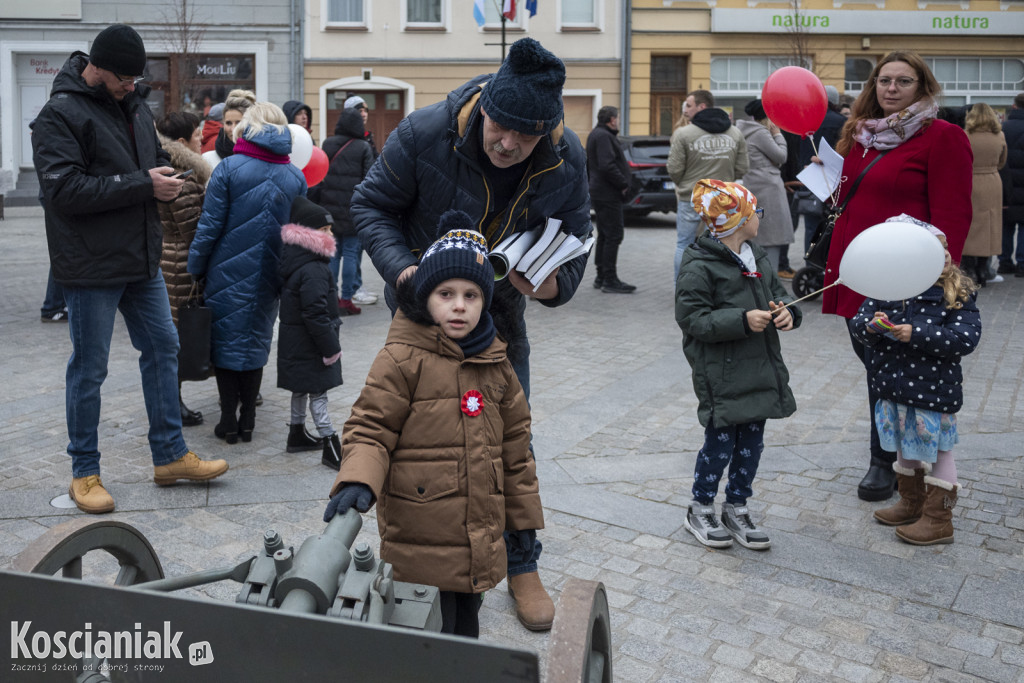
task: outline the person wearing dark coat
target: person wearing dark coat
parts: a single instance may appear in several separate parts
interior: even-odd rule
[[[1003,218],[1002,251],[999,257],[998,274],[1013,274],[1018,277],[1024,277],[1024,93],[1020,93],[1014,99],[1013,107],[1008,111],[1002,126],[1008,150],[1006,163],[1000,173],[1003,184]]]
[[[282,106],[282,110],[287,118],[288,123],[294,123],[302,127],[312,134],[312,110],[308,105],[299,101],[291,100],[286,102]]]
[[[372,148],[365,137],[364,119],[358,108],[343,109],[335,128],[334,134],[323,142],[323,149],[329,160],[328,172],[324,179],[317,187],[317,197],[320,204],[331,212],[334,220],[333,230],[338,246],[338,252],[331,260],[331,268],[336,282],[340,271],[341,287],[339,302],[342,315],[360,314],[361,308],[352,300],[362,284],[361,267],[362,245],[352,220],[350,210],[354,189],[365,177],[375,158]]]
[[[336,251],[331,214],[324,208],[299,195],[292,203],[290,222],[282,227],[281,272],[282,285],[279,317],[277,370],[279,387],[292,392],[290,425],[286,449],[289,453],[323,448],[322,463],[337,470],[340,465],[340,441],[330,419],[327,401],[327,391],[342,384],[341,351],[339,339],[340,318],[335,280],[328,265]],[[305,429],[305,412],[307,400],[320,438],[312,437]]]
[[[156,485],[170,485],[181,479],[204,481],[222,475],[229,467],[224,460],[202,461],[187,446],[183,438],[177,391],[178,337],[172,319],[161,268],[162,228],[156,202],[176,199],[185,181],[171,177],[170,157],[158,142],[151,112],[145,101],[150,89],[138,82],[148,61],[142,39],[132,27],[119,23],[104,29],[94,39],[90,54],[74,52],[55,77],[50,98],[36,117],[32,138],[34,165],[39,179],[51,265],[55,281],[64,287],[73,350],[66,371],[66,405],[72,480],[68,495],[84,513],[113,512],[116,503],[100,479],[99,425],[102,384],[106,376],[116,312],[120,311],[139,355],[143,395],[149,423],[148,436]]]
[[[617,273],[617,261],[618,251],[624,235],[623,203],[631,188],[632,176],[618,137],[618,110],[611,106],[604,106],[599,110],[597,118],[598,124],[588,136],[586,148],[588,163],[589,190],[597,228],[594,262],[597,272],[594,286],[607,293],[632,293],[637,288],[620,280]]]

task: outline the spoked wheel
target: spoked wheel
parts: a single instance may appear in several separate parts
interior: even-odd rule
[[[793,293],[799,298],[805,297],[821,289],[824,285],[824,271],[818,268],[808,267],[803,267],[796,272],[792,280]]]
[[[12,566],[18,571],[51,575],[59,574],[65,578],[83,579],[83,558],[94,551],[104,551],[107,557],[99,557],[100,561],[111,558],[117,561],[118,569],[113,584],[127,586],[163,578],[164,574],[156,553],[146,538],[135,528],[123,522],[80,518],[53,527],[24,549],[15,559]]]
[[[546,680],[550,683],[612,683],[612,661],[610,617],[606,592],[603,583],[570,578],[562,591],[556,612],[548,654],[548,666]]]

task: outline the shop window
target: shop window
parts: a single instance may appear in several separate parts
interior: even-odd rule
[[[873,60],[862,58],[847,58],[845,61],[844,90],[847,93],[857,93],[862,91],[875,65]]]
[[[148,60],[145,74],[146,82],[152,89],[147,101],[156,117],[169,111],[191,111],[202,117],[206,115],[212,105],[224,101],[231,90],[236,89],[253,90],[255,86],[254,55],[240,55],[204,54],[187,57],[179,55],[164,57],[152,57]]]
[[[784,66],[797,65],[811,68],[810,64],[800,64],[801,58],[788,56],[766,57],[740,57],[712,57],[710,67],[710,91],[717,97],[730,91],[740,91],[744,94],[758,95],[766,79],[771,73]]]
[[[970,91],[978,92],[1009,91],[1018,92],[1024,89],[1024,60],[1017,58],[926,57],[925,61],[929,66],[945,92]]]
[[[335,26],[364,27],[368,25],[368,13],[367,0],[324,0],[325,4],[327,23]]]
[[[592,28],[598,26],[598,0],[560,0],[560,23],[562,27],[571,27]]]
[[[406,28],[443,28],[445,21],[445,10],[446,0],[403,0],[403,10],[404,24]]]

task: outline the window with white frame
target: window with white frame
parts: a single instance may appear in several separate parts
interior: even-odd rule
[[[1009,102],[1015,94],[1024,90],[1024,60],[1018,58],[962,57],[933,56],[923,58],[942,88],[942,103],[949,106],[984,101],[991,104]],[[845,85],[847,94],[857,95],[865,87],[875,64],[872,60],[861,58],[847,58],[846,63]]]
[[[484,0],[485,28],[500,28],[502,19],[502,14],[501,9],[504,4],[503,0]],[[526,10],[525,3],[520,0],[516,5],[516,18],[513,20],[506,20],[505,28],[524,28],[525,18],[528,13]]]
[[[446,19],[445,11],[448,0],[401,0],[405,27],[444,27]]]
[[[733,115],[733,120],[746,117],[743,112],[745,104],[753,99],[759,98],[764,82],[771,73],[785,66],[797,65],[809,68],[809,64],[801,64],[799,58],[790,56],[750,57],[744,56],[722,56],[712,57],[710,67],[710,89],[715,99],[715,106],[722,109]]]
[[[324,0],[325,8],[326,23],[335,26],[347,26],[366,27],[369,22],[369,0]]]
[[[565,27],[575,27],[592,28],[598,26],[598,4],[601,0],[560,0],[560,26]]]

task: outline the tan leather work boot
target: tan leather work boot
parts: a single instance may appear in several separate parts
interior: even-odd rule
[[[89,475],[89,476],[73,479],[69,488],[69,496],[83,512],[94,514],[105,513],[113,511],[115,507],[115,501],[104,487],[99,475]]]
[[[205,481],[218,477],[227,471],[229,467],[227,461],[220,459],[207,461],[201,460],[193,451],[188,451],[182,458],[166,465],[156,466],[154,470],[154,482],[158,485],[165,486],[175,484],[178,480]]]
[[[541,582],[537,572],[530,572],[508,577],[508,587],[510,596],[515,600],[517,617],[524,627],[532,631],[545,631],[551,629],[555,613],[554,604]]]

